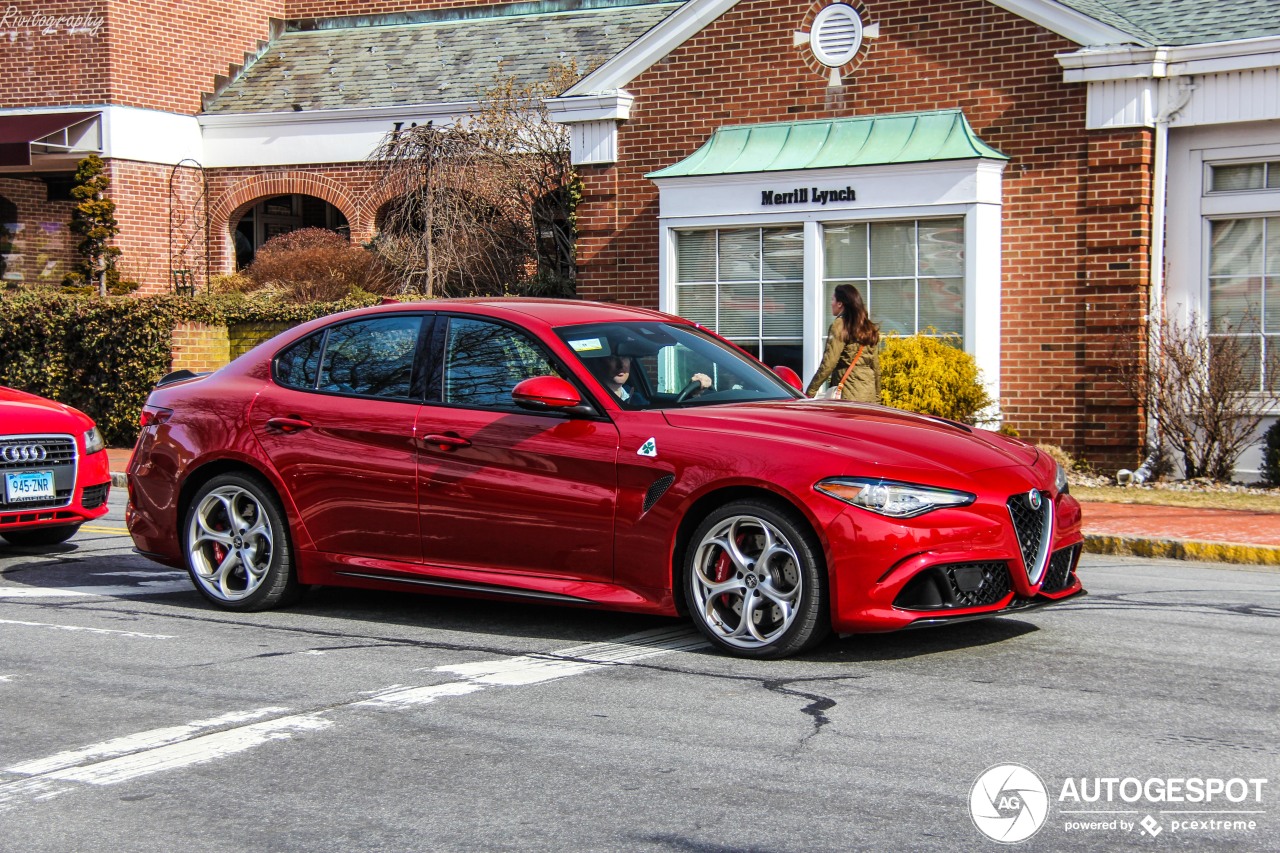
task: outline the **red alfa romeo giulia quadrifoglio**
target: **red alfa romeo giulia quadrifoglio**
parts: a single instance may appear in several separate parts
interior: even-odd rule
[[[15,545],[40,546],[60,543],[71,537],[83,522],[105,515],[110,482],[109,464],[103,440],[92,419],[72,407],[0,385],[0,522],[0,537]]]
[[[1024,443],[963,425],[877,406],[809,400],[754,360],[688,321],[656,312],[583,302],[494,299],[386,305],[323,318],[286,332],[211,375],[162,383],[149,397],[129,471],[129,526],[138,550],[167,565],[187,567],[198,591],[223,608],[251,611],[288,603],[309,583],[497,597],[690,617],[714,644],[734,654],[770,658],[806,649],[831,632],[881,631],[1021,612],[1083,593],[1075,571],[1081,545],[1080,511],[1056,462]]]

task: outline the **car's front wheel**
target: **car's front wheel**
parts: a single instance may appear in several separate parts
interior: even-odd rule
[[[715,645],[735,655],[757,658],[776,658],[800,652],[822,640],[830,630],[824,562],[815,539],[803,521],[790,512],[764,502],[748,500],[730,503],[709,515],[694,532],[686,553],[684,574],[687,599],[694,623]]]
[[[0,536],[13,545],[33,547],[38,546],[45,546],[62,543],[72,537],[79,528],[79,524],[67,525],[45,526],[26,529],[5,531]]]
[[[199,592],[214,603],[224,608],[243,611],[263,610],[289,603],[300,595],[301,589],[296,579],[288,530],[283,513],[270,487],[259,477],[249,474],[231,473],[214,477],[198,491],[187,512],[184,539],[188,570]]]

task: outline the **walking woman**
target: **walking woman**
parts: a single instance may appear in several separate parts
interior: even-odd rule
[[[880,404],[880,367],[877,348],[880,339],[879,326],[871,321],[861,294],[853,285],[841,284],[835,288],[831,309],[835,318],[829,330],[827,343],[821,363],[806,391],[807,396],[814,396],[824,382],[829,382],[832,389],[839,389],[839,393],[831,395],[833,399]]]

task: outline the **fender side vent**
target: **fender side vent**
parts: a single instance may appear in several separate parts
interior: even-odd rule
[[[658,479],[651,485],[647,491],[644,499],[642,511],[646,513],[650,510],[672,485],[675,479],[674,475],[668,474]]]

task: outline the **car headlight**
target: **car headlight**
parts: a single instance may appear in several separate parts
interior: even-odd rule
[[[847,503],[892,518],[911,518],[939,508],[969,505],[977,499],[972,493],[907,483],[866,478],[839,477],[822,480],[815,485],[816,490]]]
[[[1060,463],[1055,463],[1056,467],[1055,480],[1055,492],[1058,494],[1066,494],[1069,490],[1069,486],[1066,471]]]
[[[84,433],[85,448],[86,456],[100,451],[105,450],[105,443],[97,427],[95,426]]]

